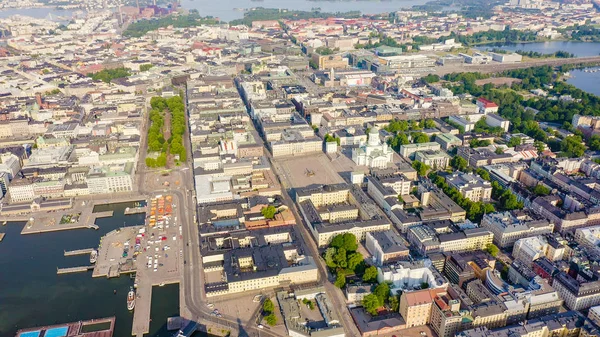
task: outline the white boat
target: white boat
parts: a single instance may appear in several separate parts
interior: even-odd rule
[[[161,283],[160,282],[159,287],[162,287],[166,284],[162,283]]]
[[[135,305],[135,292],[133,288],[134,287],[131,287],[127,298],[127,307],[130,311],[134,309]]]
[[[93,264],[97,262],[98,251],[94,249],[94,250],[91,251],[90,256],[90,263]]]

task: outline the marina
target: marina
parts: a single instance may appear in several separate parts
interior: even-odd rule
[[[115,323],[116,317],[109,317],[107,318],[95,319],[61,324],[24,329],[18,331],[16,337],[38,337],[40,336],[49,337],[113,337]]]
[[[65,252],[85,250],[98,246],[101,237],[107,233],[120,227],[144,223],[144,214],[123,215],[126,207],[133,207],[133,202],[108,205],[104,202],[97,210],[113,212],[113,217],[98,218],[96,222],[99,230],[75,230],[46,232],[42,235],[20,235],[25,223],[9,222],[0,227],[0,231],[6,235],[0,247],[0,263],[18,275],[9,279],[3,279],[3,286],[0,290],[0,312],[11,313],[0,320],[0,336],[15,336],[18,329],[51,324],[67,321],[87,320],[102,317],[116,316],[114,336],[127,336],[131,334],[132,314],[127,310],[126,299],[128,290],[134,281],[128,277],[114,278],[91,278],[92,273],[80,271],[57,275],[57,268],[65,268],[89,266],[90,255],[85,254],[65,256]],[[157,298],[160,302],[169,304],[169,308],[176,304],[173,294],[173,288],[169,288],[167,292],[158,292]],[[160,330],[166,320],[158,311],[156,323],[151,323],[149,333],[153,334]],[[31,306],[39,309],[31,313]],[[55,305],[63,302],[70,305]],[[173,315],[173,310],[168,314]]]

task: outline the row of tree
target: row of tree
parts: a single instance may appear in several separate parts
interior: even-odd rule
[[[183,142],[183,136],[185,132],[185,107],[183,103],[183,99],[179,96],[174,96],[167,99],[158,96],[151,98],[151,109],[149,115],[151,123],[147,134],[148,146],[148,150],[152,152],[160,152],[159,156],[155,159],[150,157],[146,158],[146,165],[149,167],[162,167],[166,166],[168,154],[178,155],[180,161],[186,161],[186,151]],[[165,140],[164,136],[165,118],[166,113],[170,113],[170,138]]]
[[[268,325],[273,326],[277,324],[277,318],[275,314],[274,313],[274,304],[269,297],[263,302],[262,308],[262,312],[265,320]]]
[[[95,81],[102,81],[109,84],[112,80],[120,78],[125,78],[131,76],[130,69],[123,67],[111,69],[104,69],[100,71],[95,73],[90,73],[86,75],[91,78]]]

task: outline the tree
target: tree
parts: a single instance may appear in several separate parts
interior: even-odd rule
[[[338,267],[345,268],[348,266],[348,261],[346,251],[344,248],[337,248],[336,253],[333,258],[334,258],[334,261]]]
[[[141,65],[140,66],[140,72],[142,72],[147,71],[153,67],[153,64],[143,64]]]
[[[267,219],[273,219],[277,211],[277,209],[272,205],[268,205],[270,206],[264,207],[261,210],[261,214]]]
[[[344,233],[343,236],[344,244],[343,248],[350,252],[356,251],[358,248],[357,239],[355,235],[351,233]]]
[[[371,266],[366,269],[364,274],[363,275],[363,281],[366,282],[372,283],[376,282],[378,273],[377,269],[375,266]]]
[[[429,283],[425,282],[422,282],[421,285],[421,289],[428,289],[429,287]]]
[[[267,314],[269,314],[273,312],[274,310],[274,304],[269,297],[263,303],[262,308],[263,312]]]
[[[585,147],[582,143],[581,137],[576,135],[566,136],[560,144],[560,149],[568,156],[572,158],[582,157],[585,151]]]
[[[546,148],[546,144],[543,142],[537,140],[535,141],[534,142],[534,146],[535,146],[537,151],[540,152],[546,151],[545,150]]]
[[[533,193],[534,193],[539,196],[545,196],[549,194],[550,194],[551,190],[545,186],[540,184],[537,184],[533,189]]]
[[[498,254],[500,250],[499,249],[497,246],[491,243],[486,246],[485,251],[487,252],[494,257],[496,257]]]
[[[380,305],[382,305],[387,302],[388,298],[389,298],[390,290],[389,285],[386,283],[382,283],[377,286],[373,292],[378,298],[380,301]]]
[[[382,305],[378,297],[374,294],[369,294],[364,297],[362,301],[362,304],[365,310],[366,311],[370,314],[374,316],[378,314],[377,309]]]
[[[599,151],[600,149],[600,136],[596,135],[592,135],[588,140],[588,145],[591,150],[595,151]]]
[[[347,266],[350,270],[354,271],[359,264],[364,261],[364,258],[361,253],[356,252],[349,255],[347,261]]]
[[[431,83],[435,83],[440,81],[440,79],[439,75],[435,74],[428,74],[428,75],[423,77],[423,80],[428,83],[431,84]]]
[[[501,196],[500,199],[501,205],[503,209],[507,210],[511,210],[523,208],[523,203],[518,201],[517,197],[511,191],[507,190],[505,190]]]
[[[277,323],[277,316],[276,318],[275,314],[272,313],[264,317],[267,324],[271,326],[275,326]]]
[[[336,276],[336,280],[334,284],[337,287],[341,289],[345,286],[346,282],[345,273],[342,271],[338,271],[337,275]]]
[[[431,119],[426,119],[422,121],[423,127],[423,128],[427,129],[431,129],[436,127],[436,126],[435,122]]]
[[[519,137],[511,137],[507,145],[510,147],[514,147],[516,146],[521,145],[521,138]]]
[[[390,308],[392,312],[397,312],[399,308],[399,297],[397,296],[391,296],[389,300]]]
[[[431,168],[430,167],[422,162],[416,160],[412,162],[412,166],[417,172],[418,176],[423,177],[427,175],[427,171]]]
[[[326,264],[329,268],[333,269],[337,267],[337,263],[334,260],[336,249],[332,247],[328,247],[325,252],[324,257]]]
[[[453,168],[457,170],[463,171],[467,168],[468,164],[467,160],[459,156],[455,156],[451,161],[451,163],[450,163]]]
[[[165,167],[167,162],[167,159],[166,154],[162,153],[156,158],[156,166],[159,167]]]
[[[334,237],[333,238],[330,244],[331,247],[338,248],[343,248],[347,251],[352,252],[356,251],[358,247],[357,240],[355,235],[351,233],[346,233],[344,234],[339,234]]]
[[[409,139],[405,133],[397,133],[395,137],[388,139],[388,143],[395,151],[399,151],[401,145],[405,145],[410,143]]]
[[[341,139],[337,137],[331,136],[330,134],[326,134],[324,138],[324,140],[326,143],[329,142],[336,142],[338,146],[340,145],[341,141]]]
[[[429,136],[428,137],[425,133],[419,132],[412,134],[414,144],[415,143],[425,143],[430,141]]]
[[[491,181],[491,178],[489,172],[482,168],[477,168],[476,173],[483,179],[487,181]]]
[[[145,160],[146,166],[152,168],[156,167],[156,160],[153,158],[147,157]]]

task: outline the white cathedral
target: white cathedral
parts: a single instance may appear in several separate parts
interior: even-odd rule
[[[352,150],[352,160],[358,165],[363,165],[372,168],[386,168],[389,163],[392,163],[393,151],[389,145],[381,142],[379,136],[379,128],[374,127],[369,131],[367,143],[362,145],[359,147]]]

